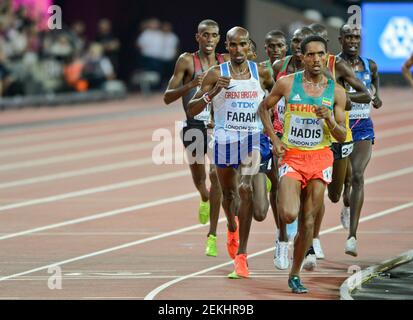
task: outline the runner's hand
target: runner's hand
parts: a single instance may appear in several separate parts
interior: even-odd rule
[[[372,101],[373,107],[376,109],[380,109],[378,108],[382,107],[382,103],[381,99],[377,96],[374,96]]]
[[[210,93],[210,96],[211,98],[217,95],[223,88],[227,88],[229,86],[231,78],[230,77],[220,76],[214,87]]]
[[[194,79],[192,80],[191,85],[193,87],[200,87],[202,83],[203,79],[205,75],[205,73],[200,74],[196,75]]]
[[[209,129],[213,129],[215,125],[214,121],[212,120],[207,124],[207,128]]]
[[[331,111],[327,108],[323,106],[316,108],[316,114],[318,118],[327,119],[329,119],[331,116]]]
[[[288,149],[288,147],[282,142],[278,143],[276,143],[273,145],[272,152],[275,156],[279,158],[280,157],[284,155],[285,151],[289,150]]]

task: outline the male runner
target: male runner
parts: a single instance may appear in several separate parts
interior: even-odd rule
[[[413,87],[413,78],[410,70],[413,65],[413,52],[412,55],[406,61],[403,65],[402,70],[402,72],[404,76],[410,85]]]
[[[371,110],[370,103],[352,103],[352,107],[350,113],[350,127],[352,131],[354,145],[354,149],[350,156],[352,173],[351,180],[350,209],[350,226],[349,235],[346,244],[345,252],[350,255],[357,256],[357,231],[360,215],[364,200],[364,173],[371,157],[372,147],[375,138],[373,125],[370,114]],[[338,56],[347,62],[351,67],[357,76],[374,95],[372,101],[373,107],[377,109],[382,106],[382,102],[379,96],[379,78],[377,64],[372,60],[359,56],[361,39],[361,29],[359,27],[346,24],[341,27],[339,40],[342,47],[342,51]],[[354,92],[354,87],[349,82],[347,86],[349,92]]]
[[[226,47],[229,53],[230,61],[219,66],[211,68],[206,75],[199,90],[189,104],[189,114],[194,116],[203,110],[206,104],[212,101],[215,123],[214,133],[215,149],[214,159],[223,195],[223,207],[228,221],[227,246],[229,255],[235,259],[235,276],[248,277],[248,273],[246,249],[252,217],[256,212],[253,208],[252,193],[252,178],[258,171],[261,157],[263,161],[271,157],[268,138],[261,134],[263,127],[257,113],[257,109],[265,94],[264,89],[272,89],[273,81],[268,70],[258,67],[256,63],[247,60],[250,44],[249,33],[245,28],[235,27],[228,31],[226,39]],[[240,165],[241,181],[239,187],[239,193],[241,199],[239,211],[239,229],[235,217],[235,197],[238,187],[236,170]],[[260,221],[264,217],[254,217]]]
[[[328,196],[333,203],[339,202],[345,181],[347,187],[343,197],[344,207],[341,213],[341,219],[343,226],[348,228],[349,220],[349,199],[346,197],[350,178],[350,174],[345,174],[350,172],[348,157],[351,153],[353,148],[351,130],[349,126],[349,116],[346,110],[346,119],[347,135],[344,143],[338,143],[333,137],[332,149],[334,156],[333,174],[332,181],[328,186]],[[346,83],[350,84],[356,91],[347,94],[347,111],[351,108],[350,100],[356,102],[366,103],[370,102],[371,98],[369,91],[356,76],[349,65],[342,59],[331,54],[328,55],[326,74],[344,87]],[[320,229],[325,210],[323,205],[315,223],[313,244],[307,253],[303,267],[308,270],[313,270],[316,266],[316,259],[324,259],[325,256],[319,238]],[[321,24],[315,23],[309,26],[312,31],[317,35],[322,37],[329,43],[327,28]]]
[[[346,95],[344,89],[324,75],[327,58],[327,42],[320,36],[311,36],[304,39],[301,43],[301,51],[303,55],[304,70],[281,78],[277,81],[269,96],[261,104],[259,108],[259,114],[274,146],[272,151],[278,156],[282,156],[281,166],[279,172],[280,178],[278,194],[278,211],[284,223],[292,223],[298,216],[299,222],[299,231],[295,239],[293,264],[290,273],[288,284],[294,293],[305,293],[309,291],[302,285],[299,275],[302,263],[305,255],[312,242],[314,221],[324,201],[324,193],[326,186],[331,180],[333,160],[333,155],[330,148],[332,135],[340,142],[344,142],[346,136],[345,115]],[[286,105],[284,119],[284,133],[281,141],[277,136],[271,123],[266,115],[266,110],[272,108],[284,96]]]
[[[169,104],[182,97],[183,106],[187,118],[182,133],[183,142],[189,157],[195,158],[195,161],[191,161],[190,168],[194,184],[201,196],[201,201],[199,207],[199,222],[203,224],[207,223],[210,215],[211,215],[209,232],[206,247],[206,255],[211,256],[217,256],[216,237],[216,232],[219,215],[221,196],[221,192],[215,168],[212,164],[210,167],[209,176],[211,184],[210,192],[206,187],[205,156],[208,147],[207,126],[211,117],[209,105],[205,106],[201,113],[194,117],[188,115],[188,102],[196,92],[196,88],[199,87],[206,72],[210,67],[224,62],[223,56],[214,52],[220,39],[218,22],[208,19],[200,22],[195,37],[199,45],[199,51],[192,53],[183,53],[177,60],[174,72],[170,80],[164,96],[165,103]],[[202,150],[201,154],[193,154],[198,150]]]
[[[296,72],[302,70],[304,67],[301,57],[301,51],[300,44],[303,39],[313,34],[311,30],[305,26],[295,31],[291,40],[290,49],[291,49],[292,55],[284,57],[280,60],[275,61],[273,64],[273,76],[276,81],[282,77]],[[291,231],[288,235],[285,223],[280,218],[276,210],[273,209],[278,229],[278,234],[276,235],[276,239],[274,257],[273,261],[276,268],[282,270],[288,269],[289,265],[288,250],[288,246],[289,238],[293,239],[297,231],[297,220],[294,221],[288,226]],[[278,103],[274,109],[274,118],[273,123],[274,129],[279,138],[281,138],[283,133],[283,128],[285,104],[284,97]],[[272,206],[274,209],[274,205],[272,202]]]
[[[286,37],[282,31],[278,30],[271,30],[266,34],[265,39],[265,49],[268,59],[260,63],[270,70],[271,75],[275,74],[274,73],[272,67],[275,61],[282,59],[285,57],[288,49]]]

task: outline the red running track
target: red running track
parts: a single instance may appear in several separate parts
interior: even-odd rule
[[[359,231],[359,256],[354,258],[344,254],[346,232],[340,227],[339,214],[341,204],[334,205],[326,198],[326,213],[323,223],[321,240],[326,256],[314,272],[303,272],[303,279],[310,290],[309,294],[302,296],[292,295],[287,286],[287,271],[276,271],[272,262],[275,228],[271,211],[264,222],[253,223],[249,244],[250,279],[230,280],[225,277],[232,271],[232,264],[225,250],[225,221],[222,209],[218,231],[219,256],[215,258],[204,256],[204,244],[208,227],[197,224],[198,199],[187,166],[183,164],[155,165],[152,160],[152,151],[157,142],[151,142],[154,130],[164,128],[174,132],[175,121],[180,121],[183,114],[179,102],[166,108],[158,95],[148,99],[132,97],[124,101],[86,106],[15,110],[2,112],[1,124],[10,127],[0,131],[0,299],[170,299],[339,299],[339,287],[347,276],[348,267],[355,265],[364,268],[411,249],[413,241],[413,197],[409,188],[413,175],[413,144],[410,138],[413,131],[413,118],[410,102],[412,91],[390,88],[383,90],[384,107],[373,111],[377,137],[372,159],[367,170],[365,201]],[[48,268],[56,264],[61,267],[62,289],[51,290],[47,285],[57,270]],[[130,111],[138,112],[128,118],[111,118],[95,121],[93,117]],[[87,118],[86,122],[67,121],[36,127],[31,126],[33,122],[72,119]],[[23,123],[27,126],[12,129],[9,125]]]

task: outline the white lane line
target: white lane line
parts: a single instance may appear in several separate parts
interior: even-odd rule
[[[72,171],[68,171],[50,175],[41,176],[30,178],[0,183],[0,189],[15,187],[32,184],[52,181],[91,174],[105,172],[137,166],[152,163],[151,158],[141,159],[132,161],[120,162],[106,165],[98,166]],[[387,138],[396,136],[401,134],[405,134],[413,131],[412,125],[407,127],[402,127],[395,129],[381,131],[377,135],[378,138]],[[373,155],[374,158],[374,152]]]
[[[127,187],[125,186],[130,186],[130,183],[134,184],[136,180],[127,181],[120,183],[102,186],[96,188],[80,190],[78,191],[60,194],[43,198],[40,198],[22,202],[19,202],[3,206],[0,206],[0,212],[16,208],[27,207],[27,206],[52,202],[83,195],[97,193]],[[373,152],[372,158],[375,158],[390,155],[396,153],[407,151],[413,149],[413,142],[408,144],[404,144],[393,147],[387,148]]]
[[[181,201],[193,198],[198,196],[198,192],[190,193],[163,199],[144,203],[128,207],[105,212],[100,213],[76,219],[74,219],[58,223],[48,225],[19,232],[0,236],[0,240],[4,240],[14,238],[31,234],[38,232],[67,226],[81,223],[89,221],[101,219],[113,216],[136,211],[152,207]]]
[[[141,138],[147,136],[151,137],[153,132],[152,131],[147,134],[139,131],[134,132],[118,133],[113,134],[109,133],[107,135],[95,137],[82,137],[78,139],[69,140],[43,144],[29,147],[26,146],[18,148],[7,150],[1,150],[0,158],[14,156],[23,155],[27,155],[32,153],[50,151],[54,151],[65,150],[71,147],[81,147],[97,145],[101,144],[118,142],[128,140]],[[139,141],[135,143],[139,145]]]
[[[0,171],[17,170],[15,169],[30,168],[40,166],[60,163],[77,160],[81,160],[105,156],[108,155],[112,155],[142,150],[149,149],[155,145],[154,142],[149,142],[145,143],[127,144],[126,145],[109,148],[100,149],[89,151],[65,155],[55,156],[47,158],[41,158],[36,160],[32,160],[17,162],[6,164],[0,165]]]
[[[102,250],[93,252],[88,254],[65,260],[19,273],[3,277],[0,278],[0,282],[44,270],[52,267],[86,259],[92,257],[127,248],[152,241],[161,239],[183,233],[208,226],[208,224],[204,225],[198,224],[176,230],[151,237]],[[220,268],[232,264],[234,261],[230,261],[225,263],[184,276],[167,283],[157,288],[144,298],[150,298],[152,299],[161,291],[175,283],[182,281],[191,277],[200,275]],[[360,223],[399,211],[413,206],[413,201],[408,203],[391,208],[368,216],[360,219]],[[342,229],[341,225],[320,232],[321,235],[333,232]],[[274,246],[270,248],[250,255],[250,258],[274,250]],[[219,223],[226,221],[226,217],[218,220]],[[192,195],[192,197],[198,196],[197,195],[196,191]],[[188,198],[190,198],[191,194],[187,194]]]
[[[377,131],[376,137],[381,139],[388,138],[404,134],[413,132],[413,126],[409,125],[410,126],[397,127],[393,129],[382,130],[378,132]]]
[[[375,151],[372,153],[372,157],[376,158],[389,155],[396,153],[407,151],[413,149],[413,143],[409,143],[407,144],[400,144],[393,147],[391,147]]]
[[[66,199],[88,195],[103,192],[111,191],[145,184],[164,180],[171,179],[188,175],[188,170],[183,170],[179,171],[153,176],[131,180],[126,181],[118,183],[107,185],[94,188],[85,189],[73,192],[65,193],[43,198],[40,198],[23,202],[2,206],[0,208],[0,212],[2,212],[13,209],[25,207],[35,205],[49,203]]]
[[[394,114],[388,115],[385,116],[387,117],[378,118],[380,119],[374,119],[373,117],[373,124],[377,126],[377,125],[388,124],[393,122],[398,121],[408,120],[413,118],[413,114],[409,111],[405,111],[407,112],[402,112]]]
[[[48,143],[49,142],[55,142],[55,139],[78,138],[85,136],[105,134],[111,134],[119,131],[119,124],[118,126],[111,123],[102,124],[91,127],[89,123],[86,127],[81,127],[67,128],[63,131],[49,130],[45,132],[32,132],[24,134],[23,133],[16,136],[4,136],[0,141],[0,146],[9,146],[16,147],[19,143],[38,142]],[[139,123],[132,123],[125,121],[121,124],[123,132],[132,131],[130,132],[142,130],[139,125]],[[145,132],[150,132],[154,130],[147,129]],[[48,140],[48,138],[52,138],[52,141]]]
[[[73,280],[82,280],[86,281],[91,280],[127,280],[160,279],[176,279],[177,277],[181,277],[181,275],[150,276],[86,276],[70,276],[64,275],[61,279],[66,281]],[[340,273],[332,272],[306,272],[306,274],[301,276],[301,278],[311,278],[318,277],[322,278],[331,277],[348,277],[348,273],[341,271]],[[23,276],[21,277],[8,280],[11,281],[47,281],[51,276],[31,276]],[[254,278],[285,278],[289,273],[282,273],[264,274],[254,275],[250,272],[251,276]],[[228,278],[228,275],[202,275],[193,277],[197,279],[211,279]]]
[[[224,263],[193,273],[177,278],[158,287],[153,290],[145,296],[145,300],[152,300],[161,292],[171,286],[178,283],[193,277],[201,275],[221,268],[233,264],[232,259],[231,261]],[[401,205],[379,212],[375,213],[363,218],[359,221],[360,223],[371,220],[403,210],[408,208],[413,207],[413,201],[408,203]],[[276,247],[272,247],[267,249],[266,249],[247,256],[251,258],[267,253],[272,252]],[[324,235],[338,230],[342,229],[341,225],[336,226],[320,232],[320,235]]]
[[[171,202],[180,201],[179,199],[184,200],[197,196],[199,194],[196,192],[192,193],[184,194],[183,195],[150,202],[137,205],[112,211],[99,213],[94,215],[84,217],[79,219],[75,219],[66,221],[60,223],[52,224],[44,226],[4,235],[0,236],[0,241],[27,235],[39,232],[71,225],[88,221],[95,220],[130,212],[130,211],[134,211]],[[365,179],[365,185],[367,185],[381,181],[401,176],[408,174],[413,173],[413,166],[406,168],[369,178]],[[183,170],[182,173],[186,173]]]
[[[3,277],[0,278],[0,282],[36,272],[48,269],[48,268],[70,263],[86,259],[108,253],[131,247],[148,242],[176,235],[201,228],[205,227],[206,225],[196,224],[198,225],[194,225],[176,230],[152,237],[139,240],[127,243],[106,249],[94,252],[80,256],[58,262],[43,266],[37,268]],[[225,220],[225,218],[222,218],[221,221]]]
[[[55,174],[40,176],[32,178],[10,181],[11,182],[0,183],[0,189],[10,188],[15,187],[34,184],[44,182],[48,182],[68,178],[76,177],[85,175],[105,172],[128,168],[135,167],[139,166],[153,163],[153,159],[150,157],[137,160],[127,161],[114,163],[106,165],[92,167],[78,170],[68,171],[63,172]]]

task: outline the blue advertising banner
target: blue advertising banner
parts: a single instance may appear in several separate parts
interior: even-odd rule
[[[366,3],[362,4],[362,56],[373,59],[378,65],[380,72],[395,73],[401,73],[401,67],[404,62],[413,52],[413,3],[388,3]]]

